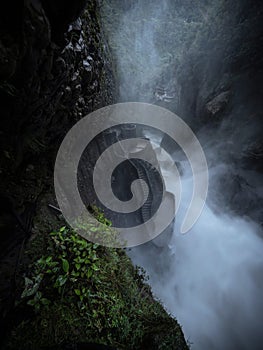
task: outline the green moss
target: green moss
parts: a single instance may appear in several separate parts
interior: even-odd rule
[[[59,349],[62,344],[89,341],[112,345],[120,349],[187,349],[180,327],[176,321],[166,313],[161,304],[153,299],[150,288],[145,281],[145,275],[132,265],[124,250],[104,247],[82,239],[78,234],[64,226],[59,230],[46,236],[47,249],[45,254],[31,262],[30,268],[25,277],[25,286],[16,308],[22,308],[28,305],[34,310],[34,316],[18,325],[11,333],[6,345],[6,349],[39,349],[45,346]],[[100,213],[96,213],[101,221],[110,224]],[[31,241],[31,246],[35,251],[35,242]]]

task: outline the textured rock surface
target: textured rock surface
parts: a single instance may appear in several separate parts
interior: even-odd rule
[[[1,129],[1,183],[0,187],[1,211],[0,217],[2,245],[0,261],[0,311],[1,333],[7,334],[19,324],[23,329],[23,321],[27,318],[35,320],[32,310],[23,309],[21,313],[13,308],[15,300],[19,299],[24,282],[19,266],[25,266],[34,259],[27,250],[23,257],[24,247],[46,254],[47,245],[46,234],[65,224],[60,214],[47,207],[47,203],[55,204],[55,196],[53,192],[53,169],[57,150],[65,134],[77,121],[88,113],[106,105],[114,103],[116,96],[114,71],[107,45],[102,33],[96,1],[73,1],[30,0],[23,3],[17,1],[8,4],[7,9],[0,5],[0,73]],[[167,330],[163,331],[161,324],[160,329],[142,345],[143,349],[160,348],[161,339],[165,338]],[[187,346],[179,325],[160,307],[179,332],[172,333],[170,341],[185,349]],[[96,142],[91,154],[96,156],[101,150],[101,144]],[[41,247],[34,247],[34,236],[41,240]],[[75,334],[66,334],[69,340]],[[61,339],[56,339],[55,348]],[[147,168],[143,175],[147,177]],[[26,244],[32,237],[32,243]],[[30,343],[30,336],[25,339]],[[157,319],[158,327],[161,322]],[[71,344],[75,348],[79,345]]]
[[[223,92],[216,96],[210,101],[206,104],[206,109],[208,113],[209,113],[211,117],[215,117],[218,114],[223,112],[229,102],[229,92],[227,91],[225,92]]]
[[[54,224],[54,214],[46,209],[47,201],[54,202],[53,185],[53,169],[56,151],[65,134],[81,117],[94,110],[114,101],[114,81],[106,43],[100,30],[100,24],[95,1],[90,1],[84,10],[87,1],[63,2],[42,1],[35,0],[24,2],[15,1],[4,8],[4,4],[0,4],[0,90],[1,112],[1,208],[1,236],[2,244],[0,290],[2,304],[1,317],[10,309],[15,295],[15,272],[23,250],[22,246],[28,238],[32,227],[33,207],[37,206],[37,216],[34,223],[33,231],[50,230]]]

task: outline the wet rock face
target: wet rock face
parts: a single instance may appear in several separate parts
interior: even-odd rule
[[[225,91],[216,96],[210,101],[206,104],[206,110],[210,117],[217,117],[215,116],[223,112],[227,105],[228,105],[230,97],[230,93],[229,91]]]
[[[56,1],[48,0],[41,0],[41,3],[46,13],[48,18],[51,25],[51,31],[52,37],[55,42],[63,42],[64,38],[64,34],[67,29],[68,25],[77,19],[83,12],[88,2],[87,0],[78,0],[73,2],[69,0],[60,0]]]
[[[210,122],[211,114],[207,113],[207,104],[218,96],[223,97],[223,93],[230,91],[232,95],[225,104],[229,112],[235,97],[246,91],[248,92],[253,85],[259,87],[259,83],[256,76],[261,72],[262,64],[262,27],[260,23],[262,19],[262,3],[255,1],[253,4],[248,1],[227,1],[223,4],[216,2],[206,9],[202,7],[202,2],[195,7],[192,11],[201,16],[198,20],[203,24],[198,28],[193,40],[188,43],[188,48],[185,52],[176,72],[181,88],[180,104],[178,107],[179,114],[184,114],[185,117],[196,126]],[[226,108],[219,113],[221,120],[225,117],[224,112]],[[247,80],[246,86],[243,85],[245,76]],[[260,94],[255,92],[258,98]],[[194,25],[194,21],[190,24]]]
[[[70,2],[66,2],[64,8],[62,2],[57,2],[56,6],[50,1],[43,1],[43,7],[40,1],[34,0],[27,3],[16,15],[20,24],[17,29],[9,32],[9,25],[5,26],[2,21],[0,48],[1,57],[0,80],[0,97],[2,112],[1,128],[3,132],[2,144],[8,156],[4,158],[3,162],[9,162],[13,168],[24,167],[26,162],[32,157],[38,156],[43,152],[47,152],[58,143],[67,130],[81,117],[95,109],[112,102],[114,93],[113,80],[111,74],[111,64],[106,53],[107,47],[100,33],[100,25],[95,2],[90,2],[89,7],[83,13],[84,1],[75,1],[71,12]],[[65,27],[68,31],[61,43],[55,43],[53,39],[54,33],[63,34]],[[9,16],[11,19],[12,7],[9,13],[1,11],[1,17]],[[70,21],[76,18],[82,10],[82,15],[70,25]],[[59,27],[53,26],[57,15],[61,20],[56,22]]]
[[[37,232],[42,228],[49,233],[55,216],[47,211],[42,216],[41,212],[48,203],[54,201],[53,186],[53,169],[56,152],[63,138],[69,129],[82,117],[96,109],[114,102],[115,91],[110,58],[107,52],[107,45],[101,33],[100,24],[95,1],[89,1],[88,7],[84,7],[87,1],[50,1],[31,0],[0,3],[0,87],[1,121],[0,145],[2,151],[0,157],[1,166],[0,173],[1,178],[0,193],[12,200],[14,213],[24,213],[27,202],[34,203],[40,198],[38,206],[39,226],[32,229]],[[8,266],[4,278],[0,277],[0,298],[7,301],[1,310],[0,321],[12,303],[14,295],[13,280],[23,235],[15,227],[12,235],[7,234],[8,220],[4,220],[1,239],[7,255],[10,250],[13,256],[5,256],[5,251],[0,257],[0,268]],[[7,207],[4,199],[1,207]],[[43,194],[50,199],[43,199]]]
[[[164,188],[159,172],[155,151],[150,146],[142,150],[142,154],[144,153],[151,154],[152,160],[151,164],[140,159],[136,159],[136,154],[139,158],[140,150],[137,150],[129,154],[134,157],[128,160],[125,152],[113,155],[119,160],[119,164],[114,170],[112,174],[107,174],[112,180],[112,191],[117,198],[122,201],[127,201],[132,198],[131,185],[134,180],[138,179],[142,179],[146,182],[141,187],[141,191],[145,196],[148,191],[148,196],[143,206],[136,211],[131,213],[118,213],[109,209],[100,202],[93,188],[93,170],[99,157],[108,147],[117,142],[130,138],[138,138],[138,147],[140,138],[145,138],[141,130],[137,130],[136,124],[129,124],[125,125],[118,125],[113,128],[107,130],[96,137],[86,149],[83,153],[79,163],[78,183],[79,191],[83,201],[87,205],[94,204],[103,209],[107,218],[111,220],[114,226],[119,227],[131,227],[136,226],[148,221],[157,211],[162,200]],[[105,186],[102,178],[101,183],[101,189]],[[109,168],[112,159],[108,158]]]
[[[131,228],[146,223],[155,215],[161,204],[165,199],[168,204],[169,208],[174,214],[176,207],[176,203],[175,195],[166,188],[161,175],[165,167],[164,163],[158,159],[158,147],[149,144],[144,148],[139,140],[148,139],[149,128],[133,124],[126,124],[124,125],[118,125],[103,132],[91,141],[90,146],[86,148],[81,157],[78,169],[78,189],[83,202],[87,206],[94,204],[103,210],[106,217],[110,219],[114,227],[124,227]],[[107,174],[111,179],[112,190],[115,197],[124,202],[132,198],[131,186],[133,182],[138,179],[144,180],[140,187],[140,194],[143,194],[146,199],[143,205],[135,211],[130,213],[121,213],[113,211],[100,201],[95,192],[93,186],[93,170],[99,157],[107,148],[116,143],[128,138],[138,138],[137,147],[128,154],[132,157],[127,160],[127,153],[120,151],[113,156],[114,162],[118,159],[119,164],[112,173]],[[153,239],[152,238],[156,231],[156,223],[154,220],[147,228],[141,228],[142,233],[145,229],[150,241],[143,245],[144,249],[151,248],[157,255],[161,251],[168,251],[168,247],[173,235],[174,219],[164,230],[161,234]],[[144,153],[152,157],[149,163],[143,160]],[[113,160],[109,156],[108,163],[103,170],[110,168]],[[105,180],[100,178],[100,187],[104,188],[105,184]]]

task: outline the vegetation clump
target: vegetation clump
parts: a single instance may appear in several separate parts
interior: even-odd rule
[[[46,252],[32,262],[29,270],[24,277],[24,289],[18,302],[17,308],[27,307],[34,311],[32,316],[20,323],[12,332],[6,345],[6,349],[32,349],[51,348],[62,349],[65,344],[75,344],[81,342],[94,342],[113,346],[118,349],[187,349],[180,327],[175,319],[168,315],[159,302],[153,299],[150,288],[146,283],[144,272],[134,267],[124,250],[104,247],[85,240],[72,230],[64,226],[48,235],[48,247]],[[100,221],[110,224],[107,220],[100,216]]]

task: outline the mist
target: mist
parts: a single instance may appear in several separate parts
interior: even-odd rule
[[[118,0],[104,3],[102,10],[105,32],[116,60],[116,72],[119,83],[119,102],[140,101],[156,104],[169,109],[186,121],[196,134],[205,152],[209,167],[209,191],[206,205],[198,221],[186,235],[180,235],[180,229],[192,192],[192,181],[189,163],[179,154],[173,154],[173,159],[180,163],[182,170],[182,199],[176,215],[173,238],[167,243],[167,247],[156,254],[149,244],[134,248],[129,253],[134,263],[144,267],[150,278],[149,282],[156,297],[161,300],[167,310],[175,316],[181,325],[186,338],[194,350],[229,349],[261,349],[263,340],[261,328],[263,321],[263,267],[262,214],[263,190],[260,160],[261,131],[262,89],[260,82],[261,76],[254,75],[261,62],[256,51],[258,43],[260,15],[263,10],[255,4],[250,7],[246,1],[216,1],[210,4],[204,0],[195,5],[188,1],[124,1],[122,6]],[[168,181],[173,187],[173,177],[171,173]]]

